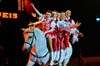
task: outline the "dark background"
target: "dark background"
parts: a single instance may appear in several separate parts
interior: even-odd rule
[[[41,13],[45,13],[48,10],[57,10],[58,12],[65,11],[68,9],[70,9],[72,11],[72,15],[71,18],[72,18],[76,21],[78,21],[82,23],[82,25],[78,28],[84,35],[84,37],[83,38],[79,37],[80,38],[78,43],[76,43],[72,45],[73,49],[73,56],[71,57],[79,57],[79,53],[81,52],[83,56],[100,56],[100,42],[99,44],[100,40],[100,22],[97,22],[96,19],[98,17],[100,17],[100,1],[98,0],[79,0],[81,1],[77,0],[32,0],[32,3],[33,1],[35,6]],[[1,1],[0,4],[0,12],[17,12],[18,14],[18,19],[4,19],[0,17],[1,24],[0,29],[0,43],[3,48],[4,46],[5,51],[7,51],[7,53],[5,53],[9,58],[13,57],[14,54],[16,58],[17,56],[16,62],[17,61],[20,59],[20,61],[22,60],[19,58],[24,58],[23,54],[21,50],[21,49],[23,42],[22,32],[20,28],[27,27],[27,25],[29,22],[29,20],[34,21],[35,21],[35,18],[34,18],[29,14],[25,11],[21,12],[18,11],[17,6],[17,0],[0,0]],[[15,58],[11,59],[14,60]]]

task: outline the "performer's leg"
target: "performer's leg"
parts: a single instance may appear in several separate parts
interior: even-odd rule
[[[59,63],[62,63],[64,58],[65,53],[64,50],[64,37],[62,36],[60,40],[60,48],[61,46],[60,52],[60,56]]]
[[[71,44],[69,42],[69,48],[68,46],[65,50],[65,53],[67,53],[64,60],[63,66],[66,66],[70,60],[71,56],[72,56],[73,50]]]
[[[63,37],[59,37],[57,45],[57,52],[56,59],[57,61],[60,60],[60,51],[62,48],[64,38]]]
[[[57,51],[57,39],[55,38],[52,39],[53,43],[53,50],[56,51]]]
[[[62,36],[60,40],[60,50],[63,49],[64,51],[65,47],[64,40],[64,36]]]
[[[60,57],[60,50],[55,51],[57,52],[55,60],[58,61]]]
[[[48,49],[50,52],[53,51],[52,39],[51,38],[47,38],[47,41]]]
[[[57,38],[58,39],[54,38],[53,40],[54,50],[54,54],[55,58],[54,56],[55,61],[58,61],[60,56],[60,40]]]
[[[55,38],[53,38],[53,44],[54,56],[54,61],[56,59],[57,51],[57,39]]]
[[[50,52],[50,65],[53,65],[53,57],[54,59],[53,54],[53,50],[52,39],[51,38],[47,38],[47,42],[48,48]]]
[[[69,47],[69,36],[68,35],[64,37],[64,40],[65,48],[68,47]]]

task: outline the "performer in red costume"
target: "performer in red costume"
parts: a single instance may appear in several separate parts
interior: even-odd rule
[[[56,24],[55,21],[52,20],[52,18],[51,18],[51,12],[49,11],[46,12],[46,14],[43,15],[43,14],[40,13],[34,6],[34,4],[31,4],[36,12],[39,15],[39,21],[40,21],[40,23],[42,23],[42,30],[44,33],[47,39],[47,45],[48,45],[48,48],[50,52],[50,56],[51,58],[50,58],[50,65],[53,65],[54,63],[53,62],[54,61],[54,50],[56,50],[56,48],[55,47],[57,47],[57,46],[55,46],[57,41],[56,39],[56,28],[55,27],[56,27]],[[39,23],[39,22],[38,23]],[[55,46],[55,47],[54,46]]]

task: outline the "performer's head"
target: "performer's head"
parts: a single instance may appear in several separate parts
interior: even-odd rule
[[[51,16],[51,10],[48,10],[45,14],[45,18],[50,18]]]
[[[60,15],[61,15],[58,11],[57,15],[57,19],[58,17],[60,20]]]
[[[53,18],[57,18],[57,11],[55,10],[52,11],[52,16]]]
[[[71,16],[71,10],[67,10],[66,12],[66,16],[67,18]]]
[[[66,17],[66,16],[65,12],[61,12],[60,15],[60,19],[62,20],[63,18],[63,21]]]

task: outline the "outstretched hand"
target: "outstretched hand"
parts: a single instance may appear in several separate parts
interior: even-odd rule
[[[70,28],[77,28],[82,24],[79,22],[74,23],[76,24],[72,24],[71,23]]]
[[[27,25],[30,27],[34,28],[35,27],[35,23],[31,22]]]
[[[36,13],[32,13],[30,14],[34,17],[38,17],[36,15]]]
[[[76,27],[78,27],[82,24],[80,22],[76,22]]]
[[[83,33],[79,32],[78,31],[78,36],[83,37],[84,36]]]
[[[34,7],[34,4],[33,3],[29,4]]]

